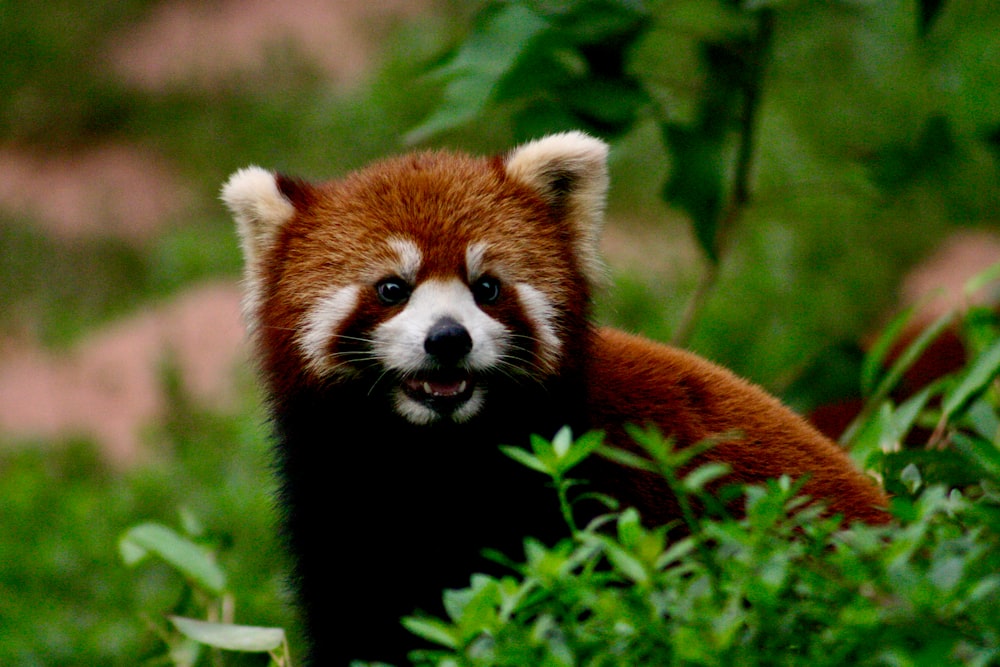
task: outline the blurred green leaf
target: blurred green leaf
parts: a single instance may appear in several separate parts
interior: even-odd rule
[[[546,475],[550,474],[550,467],[539,458],[520,448],[508,446],[501,446],[500,449],[504,454],[518,462],[536,471]]]
[[[407,617],[402,620],[403,625],[412,633],[430,642],[453,649],[458,648],[459,643],[450,625],[434,618]]]
[[[945,395],[943,401],[943,419],[949,420],[984,391],[1000,372],[1000,339],[997,339],[992,346],[976,358],[966,372],[962,375],[961,380],[956,388]]]
[[[603,444],[603,432],[592,431],[582,435],[571,443],[566,449],[563,454],[559,456],[559,469],[563,475],[588,457]]]
[[[169,527],[155,523],[144,523],[131,528],[120,538],[119,545],[121,555],[127,565],[134,566],[148,555],[154,555],[162,559],[196,584],[214,595],[221,595],[226,589],[226,576],[220,567],[216,564],[209,551],[177,533]]]
[[[990,442],[1000,442],[1000,418],[992,402],[981,397],[969,407],[964,416],[964,420],[971,426],[977,435]]]
[[[610,538],[603,536],[594,536],[592,539],[599,543],[608,559],[616,570],[636,584],[643,585],[649,582],[650,576],[643,562],[621,544]]]
[[[682,481],[683,488],[687,491],[694,494],[700,493],[705,491],[706,486],[712,482],[725,477],[732,470],[730,465],[723,463],[708,463],[700,466],[686,475]]]
[[[985,475],[1000,479],[1000,447],[995,443],[959,432],[952,434],[953,446],[968,460],[979,466]]]
[[[429,118],[406,134],[407,143],[417,143],[467,122],[483,112],[500,83],[515,67],[520,59],[532,47],[534,40],[549,26],[546,20],[522,4],[509,3],[484,16],[477,28],[449,61],[432,74],[435,78],[446,82],[443,102]]]
[[[966,299],[972,299],[979,291],[992,284],[1000,281],[1000,261],[987,269],[982,271],[971,278],[963,285],[963,294]]]
[[[717,131],[706,133],[698,130],[667,123],[662,126],[664,141],[670,149],[676,165],[662,191],[662,196],[665,201],[678,207],[689,215],[700,247],[707,257],[714,262],[718,261],[717,237],[719,217],[725,197],[724,189],[726,168],[725,143]]]
[[[281,628],[275,628],[239,625],[213,622],[175,616],[171,616],[170,620],[185,637],[206,645],[226,650],[245,652],[271,652],[280,649],[285,643],[285,631]]]
[[[919,490],[922,485],[923,481],[917,466],[911,463],[904,467],[900,474],[900,479],[911,494],[915,494]]]
[[[876,387],[862,412],[845,430],[840,439],[841,443],[851,443],[857,435],[859,431],[873,416],[872,407],[881,410],[883,403],[890,393],[898,384],[906,372],[923,354],[930,346],[953,322],[956,313],[948,312],[938,318],[930,325],[919,333],[901,352]]]
[[[890,353],[896,346],[909,325],[913,322],[918,306],[912,304],[893,317],[889,324],[883,327],[865,357],[862,366],[860,383],[863,396],[869,396],[873,394],[883,374],[887,358]]]

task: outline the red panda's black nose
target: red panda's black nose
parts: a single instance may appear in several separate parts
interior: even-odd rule
[[[449,317],[442,317],[430,329],[424,341],[424,348],[426,352],[436,358],[439,362],[455,364],[471,351],[473,344],[472,339],[467,329],[457,321]]]

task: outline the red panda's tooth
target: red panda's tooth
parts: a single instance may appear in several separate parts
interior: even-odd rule
[[[464,380],[462,380],[459,385],[458,388],[457,393],[460,394],[465,392],[467,388],[467,382]]]
[[[422,385],[423,391],[428,394],[433,394],[432,389],[429,383],[429,382],[424,381]]]

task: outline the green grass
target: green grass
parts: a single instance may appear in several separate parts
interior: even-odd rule
[[[137,665],[145,657],[161,654],[161,644],[146,624],[162,624],[162,615],[172,610],[179,613],[190,607],[190,593],[183,578],[162,565],[144,564],[131,571],[124,567],[116,546],[122,533],[141,518],[178,526],[187,515],[202,526],[201,540],[212,547],[229,576],[231,590],[237,600],[237,617],[241,622],[295,627],[284,591],[285,561],[277,542],[266,432],[255,393],[245,394],[241,409],[231,414],[206,413],[175,394],[166,423],[149,435],[159,444],[155,461],[125,472],[110,470],[89,441],[42,443],[4,441],[0,454],[4,502],[0,508],[0,524],[6,537],[0,544],[3,628],[0,634],[0,663],[15,665]]]

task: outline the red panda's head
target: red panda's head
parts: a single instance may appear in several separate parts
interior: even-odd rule
[[[442,152],[417,153],[379,162],[337,181],[313,185],[253,167],[237,171],[224,186],[222,197],[237,221],[245,262],[245,318],[273,392],[288,391],[301,384],[357,382],[358,391],[388,398],[394,412],[415,424],[470,420],[482,411],[495,387],[542,382],[562,371],[585,329],[591,287],[603,273],[597,250],[607,185],[606,144],[580,132],[551,135],[492,159]]]

